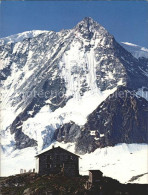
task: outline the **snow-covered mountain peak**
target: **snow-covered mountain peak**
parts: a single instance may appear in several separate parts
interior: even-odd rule
[[[100,26],[100,24],[92,19],[91,17],[86,17],[75,26],[81,27],[79,26],[88,26],[86,27],[95,26]]]
[[[84,19],[77,24],[75,28],[76,32],[77,33],[81,34],[81,35],[84,39],[91,40],[93,37],[94,39],[98,38],[100,39],[107,36],[111,36],[112,37],[103,26],[102,26],[91,18],[89,17],[85,17]]]
[[[10,43],[15,43],[23,41],[24,39],[36,37],[41,34],[48,32],[50,31],[37,30],[33,30],[31,31],[27,31],[20,33],[16,34],[3,38],[0,39],[0,45]]]
[[[49,31],[29,31],[1,39],[0,40],[0,57],[1,99],[2,103],[0,107],[2,135],[2,149],[6,156],[6,162],[14,149],[15,158],[18,157],[20,163],[20,153],[23,157],[23,163],[25,155],[24,151],[27,151],[27,155],[31,151],[35,152],[30,154],[32,159],[36,152],[48,147],[54,142],[65,146],[72,143],[75,149],[78,153],[93,152],[95,149],[101,151],[100,147],[113,146],[119,143],[147,143],[147,125],[146,121],[147,117],[147,102],[143,99],[135,96],[133,90],[138,91],[137,94],[143,96],[147,96],[147,61],[141,61],[134,58],[131,54],[118,44],[112,35],[110,35],[106,29],[91,18],[86,17],[73,28],[68,30],[63,30],[59,32]],[[106,148],[103,153],[110,154]],[[106,166],[103,160],[102,167]],[[116,158],[118,163],[120,158]],[[114,166],[114,162],[110,163]],[[95,154],[91,153],[92,157]],[[3,167],[8,167],[7,164]],[[29,158],[27,157],[27,164]]]

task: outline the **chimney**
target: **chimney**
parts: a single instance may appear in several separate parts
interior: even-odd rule
[[[52,149],[54,149],[54,145],[52,145]]]

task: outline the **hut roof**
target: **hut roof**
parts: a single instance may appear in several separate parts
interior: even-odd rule
[[[66,152],[70,154],[71,155],[75,156],[79,158],[80,156],[77,155],[71,152],[69,152],[69,151],[64,149],[59,146],[58,147],[54,147],[44,152],[42,152],[35,156],[36,157],[38,157],[42,155],[51,151],[61,150]]]

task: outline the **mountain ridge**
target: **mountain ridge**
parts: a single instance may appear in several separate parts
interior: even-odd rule
[[[90,18],[85,18],[73,28],[69,30],[65,30],[58,32],[51,31],[39,34],[37,36],[18,42],[9,43],[1,42],[0,55],[3,69],[0,70],[2,81],[2,99],[4,103],[2,107],[3,133],[9,130],[13,136],[14,134],[15,149],[20,149],[33,146],[40,146],[40,149],[51,144],[54,135],[54,131],[62,125],[70,122],[73,117],[77,121],[78,116],[82,117],[83,125],[86,123],[86,117],[94,110],[86,111],[85,110],[89,100],[93,102],[95,97],[96,104],[91,107],[94,109],[103,101],[121,85],[136,91],[143,87],[147,88],[147,64],[142,62],[135,58],[119,44],[116,42],[115,38],[111,35],[99,24]],[[41,120],[42,125],[38,123],[36,118],[41,115],[43,109],[47,115],[47,121]],[[85,111],[83,117],[79,106]],[[73,112],[72,106],[79,105]],[[50,122],[49,118],[52,118],[54,122]],[[54,113],[59,113],[56,118]],[[83,105],[84,100],[86,100],[85,104]]]

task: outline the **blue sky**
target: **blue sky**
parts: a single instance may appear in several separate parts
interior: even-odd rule
[[[58,31],[62,29],[68,29],[73,27],[80,21],[87,16],[91,17],[106,28],[114,36],[117,41],[125,41],[137,44],[143,46],[148,47],[148,2],[144,1],[2,1],[0,5],[0,37],[3,37],[29,30],[51,30]]]

